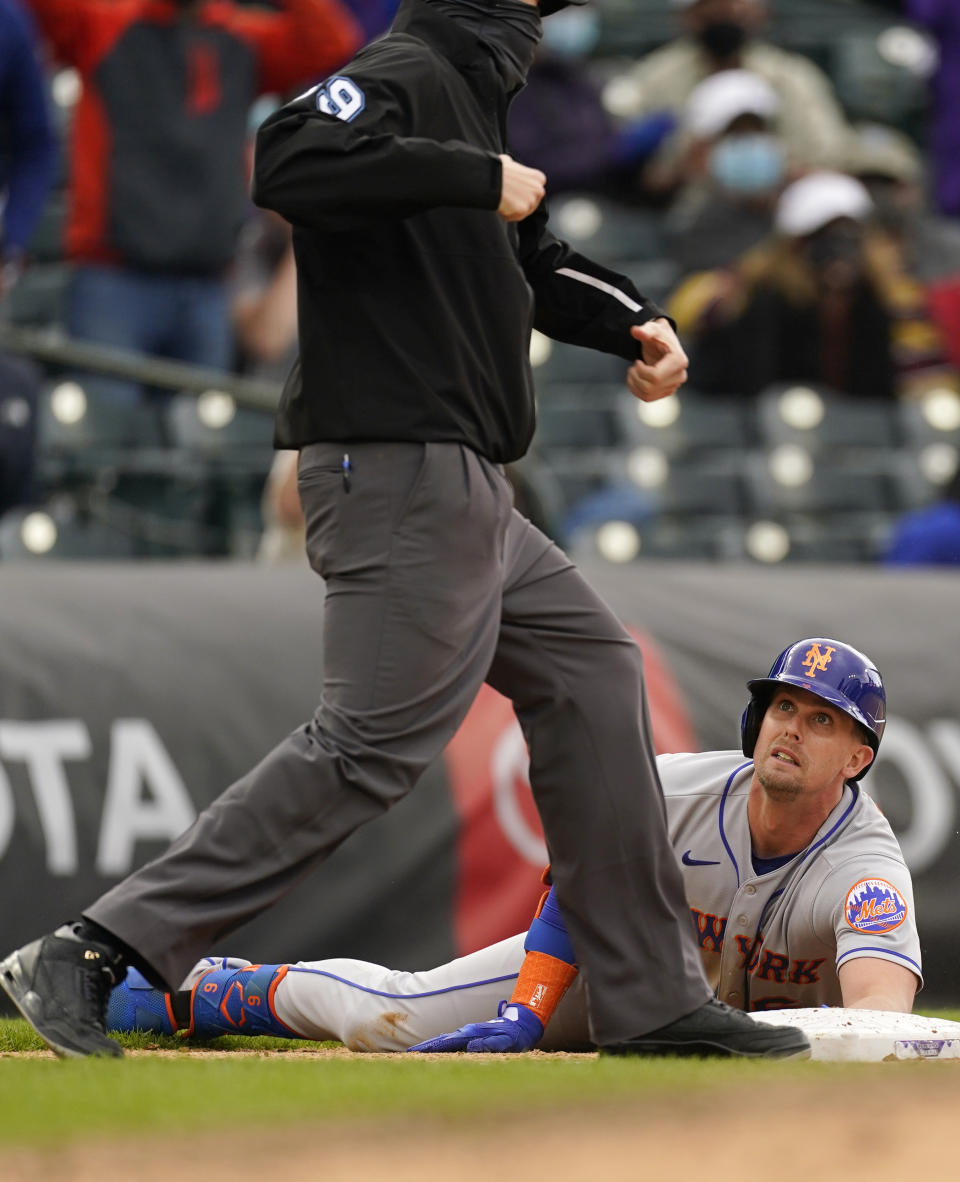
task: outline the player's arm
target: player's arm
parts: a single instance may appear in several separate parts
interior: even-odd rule
[[[910,969],[886,960],[872,957],[858,957],[847,961],[839,967],[838,974],[844,1007],[910,1013],[912,1009],[918,984],[917,977]]]
[[[844,1007],[910,1012],[916,992],[923,984],[921,954],[910,873],[900,855],[893,834],[873,836],[879,850],[867,851],[837,866],[821,886],[813,907],[813,931],[825,944],[833,937],[836,949],[836,970]]]
[[[574,951],[552,886],[543,896],[524,943],[526,954],[510,999],[501,1003],[499,1017],[485,1022],[471,1023],[450,1034],[445,1034],[408,1048],[415,1052],[450,1052],[454,1051],[489,1052],[521,1052],[531,1049],[542,1037],[547,1024],[578,972]]]
[[[256,205],[274,210],[293,224],[303,226],[328,226],[352,219],[402,218],[443,205],[497,210],[502,198],[502,164],[499,156],[459,141],[440,142],[412,134],[409,98],[396,80],[355,70],[312,90],[270,116],[257,133],[252,194]]]
[[[508,1005],[524,1007],[539,1020],[544,1028],[578,972],[576,957],[554,889],[552,885],[541,899],[537,912],[529,928],[524,945],[526,955]]]

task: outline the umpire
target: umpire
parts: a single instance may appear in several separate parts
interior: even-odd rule
[[[253,199],[291,221],[298,272],[300,361],[286,384],[277,422],[277,446],[297,449],[310,564],[326,580],[323,695],[315,716],[220,797],[165,854],[104,895],[78,920],[10,955],[0,968],[0,981],[41,1034],[60,1054],[121,1053],[101,1032],[107,992],[129,963],[170,989],[215,940],[276,902],[357,827],[399,801],[453,736],[484,680],[512,700],[531,751],[531,779],[551,855],[554,883],[587,984],[592,1035],[597,1045],[642,1053],[795,1054],[808,1048],[801,1033],[761,1025],[711,999],[666,829],[645,706],[639,650],[563,553],[514,510],[503,465],[525,454],[534,428],[534,401],[527,355],[532,325],[554,338],[622,356],[634,394],[649,401],[670,394],[685,380],[686,357],[664,315],[626,279],[577,255],[550,234],[542,205],[545,177],[503,154],[508,101],[522,86],[540,38],[540,11],[525,0],[405,0],[389,34],[362,49],[343,71],[268,118],[257,138]]]

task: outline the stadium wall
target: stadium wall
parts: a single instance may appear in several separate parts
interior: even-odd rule
[[[9,949],[69,917],[134,868],[157,854],[206,804],[312,713],[321,685],[322,627],[320,585],[308,571],[216,565],[17,565],[0,570],[0,811],[0,947]],[[876,766],[864,782],[891,820],[913,871],[927,982],[922,1005],[959,1004],[956,898],[960,847],[960,671],[957,660],[957,576],[844,568],[783,568],[642,564],[588,569],[587,575],[637,637],[644,650],[656,741],[660,751],[738,746],[746,678],[764,674],[781,647],[806,635],[836,636],[868,652],[879,665],[887,684],[890,718]],[[262,961],[358,955],[405,968],[423,968],[523,928],[537,897],[545,850],[526,780],[526,752],[508,703],[485,688],[456,738],[407,800],[350,839],[279,906],[214,949]]]

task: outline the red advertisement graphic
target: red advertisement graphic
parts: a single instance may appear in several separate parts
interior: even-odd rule
[[[539,878],[547,859],[540,823],[529,786],[527,749],[509,701],[485,685],[445,754],[453,798],[461,822],[458,856],[459,875],[454,919],[456,948],[461,955],[526,929],[543,889]],[[644,654],[648,698],[657,752],[698,750],[688,711],[677,683],[653,641],[641,632],[630,629]]]

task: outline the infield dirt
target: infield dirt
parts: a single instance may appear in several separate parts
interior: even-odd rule
[[[893,1063],[877,1065],[867,1073],[818,1069],[811,1076],[700,1093],[692,1097],[598,1104],[585,1094],[582,1105],[530,1116],[519,1110],[498,1119],[379,1118],[361,1113],[335,1123],[318,1111],[315,1119],[286,1127],[226,1128],[183,1136],[176,1128],[137,1139],[77,1140],[58,1150],[7,1151],[0,1174],[12,1182],[39,1179],[91,1182],[118,1176],[153,1182],[194,1179],[216,1182],[263,1175],[283,1177],[284,1182],[426,1182],[431,1179],[486,1182],[537,1175],[565,1179],[646,1179],[671,1182],[743,1182],[748,1179],[807,1182],[812,1178],[873,1182],[952,1179],[957,1176],[955,1142],[960,1109],[960,1063]],[[318,1063],[350,1054],[335,1050],[309,1053]],[[478,1070],[487,1056],[475,1056]]]

